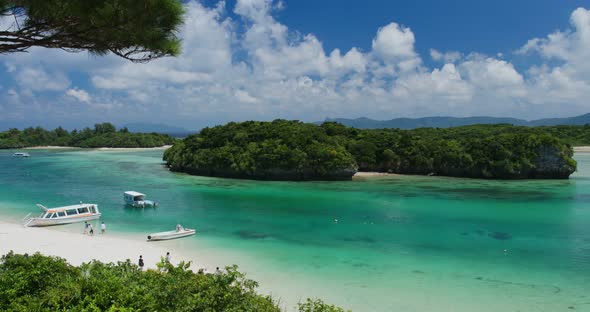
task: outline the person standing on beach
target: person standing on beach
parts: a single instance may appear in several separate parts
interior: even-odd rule
[[[143,271],[144,263],[144,259],[143,261],[142,255],[139,256],[138,265],[141,271]]]
[[[88,224],[89,230],[89,235],[93,236],[94,235],[94,231],[92,225],[90,224]]]
[[[165,258],[165,262],[168,264],[170,264],[171,259],[170,252],[167,252]]]
[[[88,227],[89,225],[87,221],[85,221],[84,224],[84,234],[88,234]]]
[[[104,234],[106,230],[106,226],[104,222],[102,222],[101,225],[101,234]]]

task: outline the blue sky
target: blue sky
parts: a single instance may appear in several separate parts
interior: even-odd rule
[[[482,115],[519,117],[527,119],[570,116],[590,112],[590,65],[586,61],[590,55],[590,6],[583,1],[432,1],[390,1],[232,0],[225,2],[205,0],[187,2],[187,20],[180,34],[183,39],[183,53],[180,57],[163,59],[146,64],[133,64],[111,56],[96,58],[83,53],[72,54],[57,50],[33,48],[27,54],[0,55],[0,129],[34,125],[76,127],[89,126],[96,122],[111,121],[120,125],[131,122],[158,122],[193,129],[235,120],[284,118],[314,121],[330,117],[367,117],[379,119],[441,115],[463,116]],[[0,19],[0,27],[11,28],[11,20]]]

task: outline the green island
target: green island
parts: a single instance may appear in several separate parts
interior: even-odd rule
[[[176,143],[164,153],[164,159],[171,170],[198,175],[268,180],[349,180],[357,171],[495,179],[534,179],[538,178],[567,179],[576,169],[572,146],[590,143],[590,126],[523,127],[505,124],[464,126],[451,128],[422,128],[411,130],[389,129],[355,129],[331,121],[318,125],[296,121],[276,120],[271,122],[248,121],[207,128]]]
[[[227,267],[226,272],[218,275],[195,273],[189,269],[190,263],[181,262],[177,267],[162,261],[158,264],[158,270],[143,271],[136,265],[128,261],[115,263],[103,263],[95,261],[77,266],[69,265],[65,259],[38,254],[22,255],[11,252],[0,258],[0,311],[114,311],[125,312],[142,311],[281,311],[278,300],[256,293],[257,282],[248,279],[237,270],[237,266]],[[305,303],[298,303],[298,312],[345,312],[342,308],[327,304],[319,299],[307,299]]]
[[[134,133],[130,132],[124,127],[118,130],[110,123],[95,124],[94,129],[86,128],[79,131],[77,130],[68,131],[60,127],[53,130],[46,130],[40,127],[34,127],[27,128],[22,131],[14,128],[0,133],[0,149],[7,149],[40,146],[60,146],[90,148],[108,147],[119,148],[144,148],[159,147],[173,144],[177,139],[165,134],[153,133]]]

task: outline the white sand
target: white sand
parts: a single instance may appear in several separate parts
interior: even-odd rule
[[[171,147],[173,145],[164,145],[166,146],[147,148],[118,148],[106,147],[96,148],[92,150],[105,151],[132,151],[151,150],[165,150]]]
[[[33,147],[26,147],[21,149],[30,150],[35,150],[52,149],[81,149],[77,147],[59,146],[35,146]]]
[[[114,263],[128,259],[136,264],[140,255],[144,256],[145,268],[155,269],[156,265],[167,252],[171,252],[171,262],[175,265],[182,261],[191,261],[190,270],[195,271],[202,267],[206,272],[212,273],[218,265],[221,269],[228,265],[239,264],[240,260],[235,254],[221,253],[214,247],[201,245],[195,250],[191,250],[182,239],[156,242],[146,242],[145,236],[114,234],[108,232],[108,224],[106,234],[100,234],[98,223],[92,222],[96,233],[92,236],[82,234],[83,224],[79,223],[68,225],[49,227],[24,227],[15,220],[0,220],[0,256],[12,251],[19,254],[40,252],[45,255],[57,256],[66,259],[70,264],[77,265],[95,260]],[[248,274],[248,278],[255,278],[260,284],[259,292],[281,299],[280,306],[286,311],[291,311],[302,299],[300,294],[307,293],[302,285],[295,291],[295,285],[284,284],[284,281],[289,280],[288,274],[281,273],[277,274],[269,271],[252,276]]]
[[[65,258],[69,263],[76,265],[96,259],[105,262],[115,262],[129,259],[136,264],[140,254],[143,256],[146,268],[156,268],[156,263],[160,261],[160,257],[165,256],[166,252],[171,252],[172,263],[176,264],[182,260],[192,260],[177,251],[160,244],[129,238],[113,236],[108,233],[104,234],[97,233],[93,236],[59,230],[57,227],[48,228],[24,227],[18,224],[0,221],[0,254],[4,255],[10,251],[21,254],[39,252],[43,254]],[[83,225],[79,224],[81,230]],[[100,231],[95,228],[96,233]]]
[[[573,146],[574,152],[576,152],[586,153],[590,152],[590,146],[575,146],[574,148]]]
[[[399,174],[388,173],[378,172],[358,172],[352,177],[355,178],[362,178],[375,177],[394,176],[399,176]]]
[[[77,147],[59,146],[40,146],[21,148],[27,150],[41,150],[48,149],[46,150],[73,149],[95,150],[98,151],[130,151],[153,150],[165,150],[171,147],[173,145],[164,145],[164,146],[148,148],[114,148],[110,147],[92,148],[81,148]]]

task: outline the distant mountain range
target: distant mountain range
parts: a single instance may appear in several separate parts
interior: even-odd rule
[[[553,118],[534,120],[529,121],[521,119],[512,118],[492,117],[480,116],[482,117],[442,117],[438,116],[434,117],[412,118],[399,118],[381,121],[363,117],[354,119],[336,118],[327,118],[325,121],[337,122],[347,126],[364,129],[394,128],[407,129],[411,129],[427,127],[442,128],[480,124],[510,124],[524,126],[543,126],[566,125],[581,125],[590,124],[590,113],[583,115],[565,118]],[[315,122],[320,125],[323,122]]]

